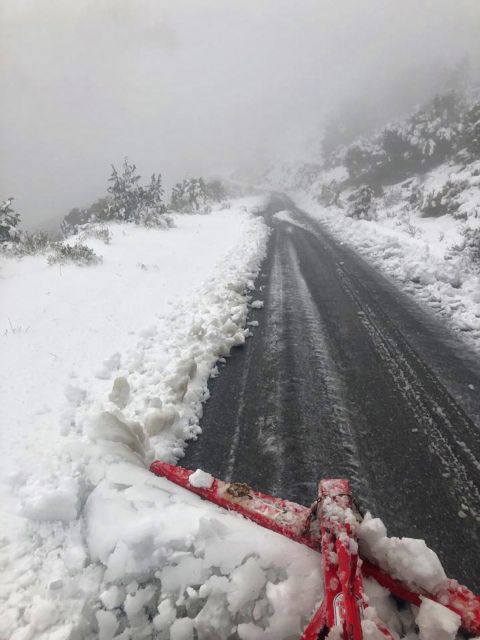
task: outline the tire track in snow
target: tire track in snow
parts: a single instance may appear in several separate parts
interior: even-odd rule
[[[345,289],[363,312],[359,314],[360,321],[365,327],[391,375],[393,383],[404,398],[419,427],[423,429],[428,438],[428,448],[439,460],[445,469],[445,477],[450,479],[450,485],[462,513],[467,512],[480,523],[480,513],[477,508],[480,503],[480,458],[475,455],[472,450],[464,446],[454,435],[455,431],[466,431],[475,438],[471,423],[446,392],[444,388],[419,359],[411,347],[399,335],[395,335],[392,331],[388,334],[381,327],[381,322],[371,307],[362,301],[346,271],[340,268],[339,273]],[[461,460],[466,458],[478,472],[474,478]],[[422,370],[422,378],[418,375],[410,361]],[[442,396],[444,401],[444,409],[434,397]],[[425,379],[433,389],[433,394],[428,391]]]
[[[343,372],[347,391],[347,405],[357,437],[360,458],[376,499],[373,503],[362,495],[363,487],[358,488],[363,503],[381,516],[393,534],[425,538],[430,546],[437,550],[449,574],[478,589],[477,552],[480,537],[478,514],[480,509],[479,428],[471,419],[478,415],[478,407],[471,396],[467,402],[455,392],[464,380],[478,389],[480,381],[479,368],[467,357],[463,358],[462,345],[449,334],[431,317],[424,318],[422,310],[402,299],[402,294],[347,247],[339,246],[321,227],[293,208],[301,224],[294,237],[308,285],[324,319],[334,360]],[[444,380],[453,381],[446,389]],[[474,408],[468,415],[465,408]]]
[[[270,480],[272,490],[279,490],[280,471],[284,453],[282,444],[278,439],[278,424],[281,419],[281,394],[278,377],[275,373],[274,361],[268,367],[272,375],[264,391],[263,410],[255,419],[255,440],[263,452],[274,456],[277,473],[272,473]],[[274,248],[267,295],[269,311],[264,324],[267,357],[273,360],[277,357],[283,339],[282,320],[284,300],[283,289],[283,279],[277,245]],[[238,407],[236,411],[234,421],[235,425],[226,468],[225,479],[230,481],[239,474],[235,473],[239,458],[244,457],[243,452],[245,448],[245,430],[251,431],[248,427],[249,416],[245,416],[245,407],[248,400],[248,383],[250,379],[255,353],[254,349],[247,349],[238,395]],[[271,465],[272,471],[275,465]]]
[[[305,372],[307,379],[299,388],[301,406],[310,408],[311,419],[317,423],[318,437],[322,445],[320,450],[313,450],[310,441],[305,448],[305,456],[309,462],[310,468],[317,470],[316,477],[332,477],[336,475],[348,477],[358,485],[363,482],[356,439],[345,404],[345,390],[343,380],[331,356],[328,341],[320,312],[313,298],[300,268],[298,256],[293,242],[289,239],[288,246],[289,268],[285,277],[290,280],[288,289],[296,294],[294,304],[298,305],[301,314],[304,337],[317,365],[314,369],[309,367]],[[364,486],[365,494],[368,489]]]

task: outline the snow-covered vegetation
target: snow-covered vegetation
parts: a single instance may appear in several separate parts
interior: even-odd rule
[[[182,212],[199,213],[207,213],[211,210],[212,204],[221,202],[225,199],[227,194],[224,186],[222,182],[218,180],[207,181],[200,177],[198,178],[187,178],[173,186],[170,203],[170,208],[176,211]]]
[[[108,195],[97,200],[89,208],[71,210],[62,223],[62,229],[65,235],[78,232],[80,227],[92,222],[107,221],[120,221],[129,222],[147,227],[168,227],[171,219],[166,215],[167,209],[164,198],[161,175],[152,174],[149,184],[144,185],[140,184],[141,177],[137,171],[136,165],[125,158],[121,172],[112,164],[112,170],[107,191]]]
[[[268,172],[267,183],[288,189],[305,210],[324,222],[339,238],[346,240],[422,302],[442,316],[480,350],[480,99],[476,93],[461,93],[452,91],[436,97],[426,105],[368,135],[345,143],[340,126],[331,124],[325,134],[322,162],[279,166]]]
[[[6,199],[0,206],[0,249],[3,254],[18,257],[27,255],[46,254],[49,265],[71,262],[84,266],[100,263],[103,257],[82,241],[90,238],[100,240],[107,245],[110,241],[111,233],[107,223],[118,222],[132,223],[143,227],[168,229],[174,224],[171,213],[209,213],[214,209],[225,209],[230,207],[226,186],[219,180],[206,180],[201,177],[185,179],[173,187],[169,205],[165,203],[161,175],[152,174],[148,184],[142,185],[135,165],[125,158],[121,172],[113,165],[106,196],[99,198],[87,208],[74,208],[65,216],[60,226],[60,233],[53,234],[42,231],[28,232],[20,229],[21,215],[13,209],[13,198]],[[235,189],[230,189],[231,196],[235,196]]]
[[[19,232],[17,227],[20,220],[20,216],[14,209],[12,205],[13,198],[9,198],[0,204],[0,242],[2,243],[15,241],[18,236]]]

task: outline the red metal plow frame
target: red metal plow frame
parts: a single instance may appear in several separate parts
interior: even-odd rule
[[[323,601],[301,636],[301,640],[320,640],[325,638],[333,627],[342,628],[343,640],[362,640],[363,636],[361,623],[364,609],[367,605],[363,587],[363,576],[373,578],[393,595],[412,604],[420,605],[422,596],[432,599],[449,608],[461,617],[463,630],[473,635],[480,634],[480,598],[454,580],[449,580],[434,594],[412,588],[393,578],[368,560],[359,557],[356,530],[360,517],[353,507],[352,496],[347,479],[320,480],[318,499],[311,508],[254,491],[243,483],[227,483],[215,478],[210,488],[199,488],[191,485],[188,480],[193,471],[169,464],[157,461],[150,466],[151,471],[228,510],[235,511],[258,524],[322,553],[325,594]],[[377,623],[378,630],[388,639],[393,640],[392,634],[381,623]]]

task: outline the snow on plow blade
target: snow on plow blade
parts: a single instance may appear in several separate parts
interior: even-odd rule
[[[348,480],[336,479],[320,481],[318,498],[310,508],[279,498],[253,491],[248,485],[241,483],[227,483],[211,476],[166,463],[156,461],[150,467],[151,471],[228,510],[237,512],[261,526],[274,531],[321,553],[325,593],[323,601],[301,636],[301,640],[317,640],[325,638],[331,629],[336,628],[343,633],[343,640],[363,640],[362,621],[367,604],[363,586],[363,577],[370,577],[389,590],[392,595],[415,605],[420,605],[422,596],[440,603],[460,616],[463,629],[474,636],[480,633],[480,598],[454,580],[449,580],[434,594],[407,585],[389,575],[374,564],[358,555],[357,529],[361,518],[354,508]],[[385,638],[393,640],[393,636],[383,624],[376,620],[377,629]]]

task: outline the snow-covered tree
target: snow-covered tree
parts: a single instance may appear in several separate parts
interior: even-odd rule
[[[464,135],[464,125],[463,121],[466,108],[465,98],[454,90],[444,94],[435,96],[432,100],[403,119],[392,121],[371,136],[359,138],[344,150],[343,157],[338,157],[339,162],[344,161],[351,179],[358,184],[367,183],[379,185],[397,182],[419,172],[423,172],[437,166],[450,157],[461,147]]]
[[[191,178],[185,179],[175,185],[172,190],[170,206],[173,210],[187,212],[187,211],[194,212],[204,211],[208,210],[208,199],[207,186],[205,180],[201,178]]]
[[[227,191],[225,185],[222,181],[218,179],[214,179],[206,182],[206,192],[209,199],[216,202],[220,202],[227,197]]]
[[[17,228],[20,221],[20,215],[16,212],[14,210],[12,206],[13,198],[9,198],[0,204],[0,242],[9,242],[17,240],[20,236],[19,230]]]
[[[108,212],[108,204],[109,200],[106,196],[98,199],[91,205],[87,208],[72,208],[64,218],[61,224],[61,230],[64,237],[78,233],[79,229],[90,223],[95,223],[106,218],[106,212]]]
[[[162,221],[167,210],[163,200],[164,192],[162,185],[161,175],[152,174],[149,185],[140,188],[140,199],[133,217],[135,223],[147,226],[161,226]]]
[[[127,158],[124,158],[123,171],[120,173],[113,164],[112,167],[112,173],[109,179],[110,185],[107,190],[110,195],[105,212],[105,217],[118,220],[132,220],[139,205],[142,199],[142,190],[138,183],[141,177],[136,172],[136,166],[129,163]]]
[[[162,185],[161,175],[152,174],[149,185],[143,186],[139,184],[140,176],[136,171],[136,166],[125,159],[122,174],[112,165],[112,174],[108,181],[112,183],[108,189],[110,196],[107,200],[103,211],[100,217],[104,219],[111,219],[128,221],[148,226],[161,226],[165,221],[161,218],[166,212],[166,207],[163,201],[164,193]]]
[[[349,202],[347,210],[347,215],[354,218],[359,219],[371,220],[375,218],[376,209],[375,204],[375,190],[369,185],[364,185],[357,189],[348,199]]]
[[[451,214],[455,215],[462,203],[461,196],[464,191],[468,188],[469,182],[465,180],[456,180],[448,179],[444,184],[434,189],[423,194],[419,200],[419,207],[425,217],[437,217],[446,214]]]
[[[463,141],[466,149],[469,155],[470,160],[475,160],[480,158],[480,101],[477,101],[470,106],[465,115],[463,125],[464,123]]]

